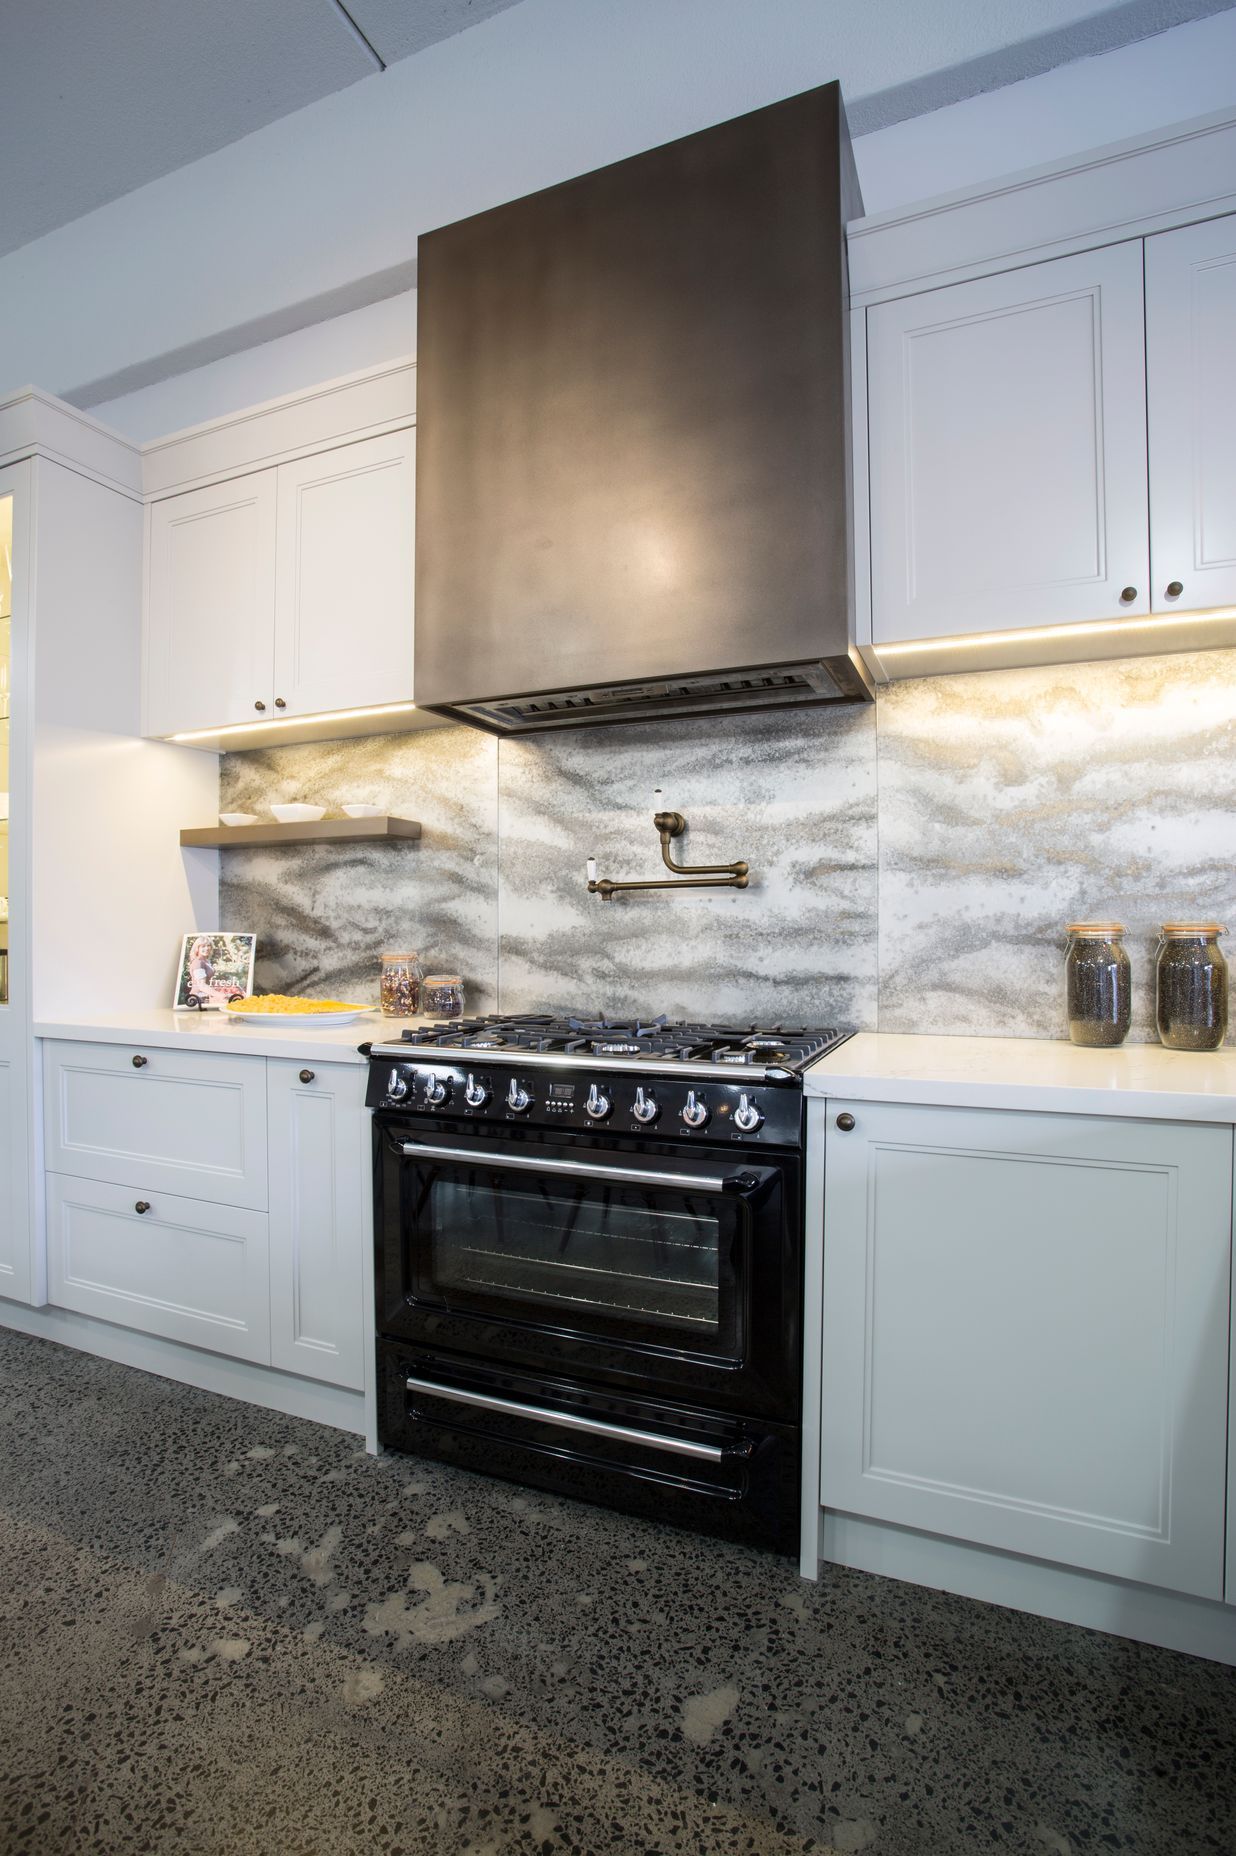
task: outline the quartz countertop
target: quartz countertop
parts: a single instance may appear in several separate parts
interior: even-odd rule
[[[274,1021],[260,1025],[227,1019],[223,1013],[174,1012],[169,1009],[138,1011],[69,1022],[37,1022],[34,1027],[36,1037],[118,1043],[329,1062],[363,1063],[357,1047],[363,1042],[395,1041],[406,1026],[438,1022],[427,1018],[383,1018],[376,1008],[348,1025],[316,1025],[311,1015],[293,1021]]]
[[[1205,1053],[1174,1052],[1156,1044],[1129,1045],[1109,1050],[1080,1048],[1061,1040],[860,1033],[807,1069],[803,1085],[808,1096],[981,1108],[998,1108],[1236,1124],[1236,1047]]]

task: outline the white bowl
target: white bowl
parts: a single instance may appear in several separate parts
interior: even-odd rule
[[[220,822],[224,825],[230,827],[241,827],[255,824],[259,822],[258,815],[241,812],[219,813]]]
[[[280,822],[312,822],[324,818],[326,807],[301,803],[287,803],[285,804],[273,804],[270,808],[275,818]]]
[[[375,817],[383,815],[383,808],[377,805],[366,803],[351,802],[342,804],[342,810],[346,816],[353,818]]]

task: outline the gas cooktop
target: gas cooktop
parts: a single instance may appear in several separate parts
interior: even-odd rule
[[[811,1063],[846,1040],[853,1033],[830,1029],[775,1025],[722,1025],[669,1022],[664,1015],[654,1019],[528,1015],[475,1017],[404,1030],[399,1044],[373,1046],[380,1055],[404,1055],[407,1045],[425,1053],[483,1053],[486,1062],[543,1053],[588,1064],[591,1058],[604,1058],[609,1069],[619,1060],[635,1069],[651,1058],[675,1063],[775,1068],[798,1075]]]

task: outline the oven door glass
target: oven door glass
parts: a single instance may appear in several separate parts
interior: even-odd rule
[[[691,1165],[590,1151],[575,1160],[525,1151],[488,1156],[407,1142],[403,1149],[402,1216],[404,1291],[414,1302],[567,1331],[582,1332],[739,1363],[747,1348],[744,1327],[752,1219],[776,1176],[771,1169],[722,1163]]]

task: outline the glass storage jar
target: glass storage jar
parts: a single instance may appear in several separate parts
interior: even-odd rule
[[[425,977],[422,990],[423,1009],[427,1015],[449,1020],[462,1018],[464,1010],[464,998],[462,978],[457,974],[440,974]]]
[[[1218,1048],[1223,1042],[1228,1024],[1228,965],[1217,939],[1227,930],[1217,923],[1178,923],[1162,925],[1156,969],[1156,1017],[1160,1040],[1168,1048],[1201,1052]]]
[[[1067,1014],[1070,1040],[1078,1046],[1109,1047],[1123,1043],[1131,1022],[1131,965],[1122,941],[1126,930],[1121,923],[1070,923],[1066,929],[1069,939],[1065,965]]]
[[[395,1017],[409,1017],[419,1012],[423,976],[423,972],[417,952],[403,953],[388,952],[381,955],[380,1005],[383,1015]]]

